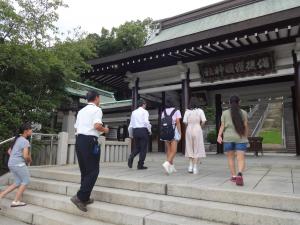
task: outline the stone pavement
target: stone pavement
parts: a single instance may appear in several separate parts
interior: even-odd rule
[[[198,175],[195,175],[187,173],[187,160],[179,153],[175,160],[175,165],[178,172],[169,176],[165,174],[161,165],[165,159],[165,155],[161,153],[148,154],[145,165],[149,167],[148,170],[142,171],[135,170],[138,157],[135,160],[133,169],[129,169],[126,163],[122,162],[118,163],[102,163],[101,168],[100,177],[114,178],[138,181],[143,181],[167,184],[177,184],[200,187],[212,187],[216,188],[227,189],[275,194],[300,196],[300,158],[293,155],[281,154],[269,154],[262,157],[255,157],[251,155],[247,155],[246,170],[244,174],[245,186],[239,187],[234,184],[229,180],[230,176],[227,164],[226,157],[223,155],[208,154],[207,158],[203,159],[200,165],[200,171]],[[70,166],[50,168],[54,170],[74,172],[79,173],[78,166]]]

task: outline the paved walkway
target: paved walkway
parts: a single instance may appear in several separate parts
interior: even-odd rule
[[[161,165],[165,158],[164,154],[155,153],[157,154],[148,154],[145,165],[150,169],[143,171],[139,171],[135,169],[138,158],[135,160],[133,169],[129,169],[126,162],[118,163],[103,163],[101,166],[101,172],[100,177],[108,177],[139,181],[143,181],[159,183],[164,183],[181,184],[191,186],[202,186],[229,189],[236,189],[246,191],[262,192],[267,193],[300,196],[300,158],[289,155],[267,155],[260,157],[247,156],[247,168],[244,174],[245,183],[245,187],[238,187],[229,180],[229,172],[226,159],[224,155],[219,155],[211,154],[201,162],[199,175],[195,175],[187,173],[187,161],[182,155],[178,155],[175,161],[176,169],[179,171],[169,176],[164,173]],[[52,168],[55,169],[79,173],[78,166],[69,166],[61,168]]]

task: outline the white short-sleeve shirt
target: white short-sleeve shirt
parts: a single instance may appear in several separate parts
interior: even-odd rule
[[[98,123],[103,125],[102,120],[102,118],[103,114],[101,108],[92,103],[89,103],[88,105],[81,109],[78,113],[75,125],[74,126],[76,129],[76,134],[90,135],[93,136],[99,137],[101,133],[94,128],[94,125]]]
[[[188,117],[192,114],[193,114],[199,117],[201,122],[206,122],[207,120],[205,114],[203,110],[199,108],[196,109],[191,110],[187,110],[184,115],[183,121],[186,125],[188,122]]]
[[[142,107],[139,107],[139,108],[133,111],[131,117],[130,123],[129,125],[129,129],[140,128],[147,128],[150,134],[151,132],[151,125],[149,121],[149,112]]]

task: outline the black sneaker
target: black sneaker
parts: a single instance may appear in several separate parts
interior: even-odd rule
[[[148,169],[148,167],[142,166],[138,166],[137,169],[140,170],[144,170]]]
[[[133,158],[131,157],[129,157],[128,162],[128,167],[131,168],[132,168],[133,162]]]
[[[84,212],[87,212],[86,204],[79,200],[77,196],[76,195],[71,198],[71,202],[80,210]]]

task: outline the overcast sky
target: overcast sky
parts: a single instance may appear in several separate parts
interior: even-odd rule
[[[221,1],[222,0],[65,0],[64,2],[70,6],[59,10],[59,14],[60,18],[58,24],[59,27],[62,32],[66,32],[76,27],[80,26],[82,30],[91,33],[99,33],[102,27],[109,29],[113,27],[117,27],[126,21],[148,18],[149,16],[155,20],[161,19],[173,16],[192,10]]]

